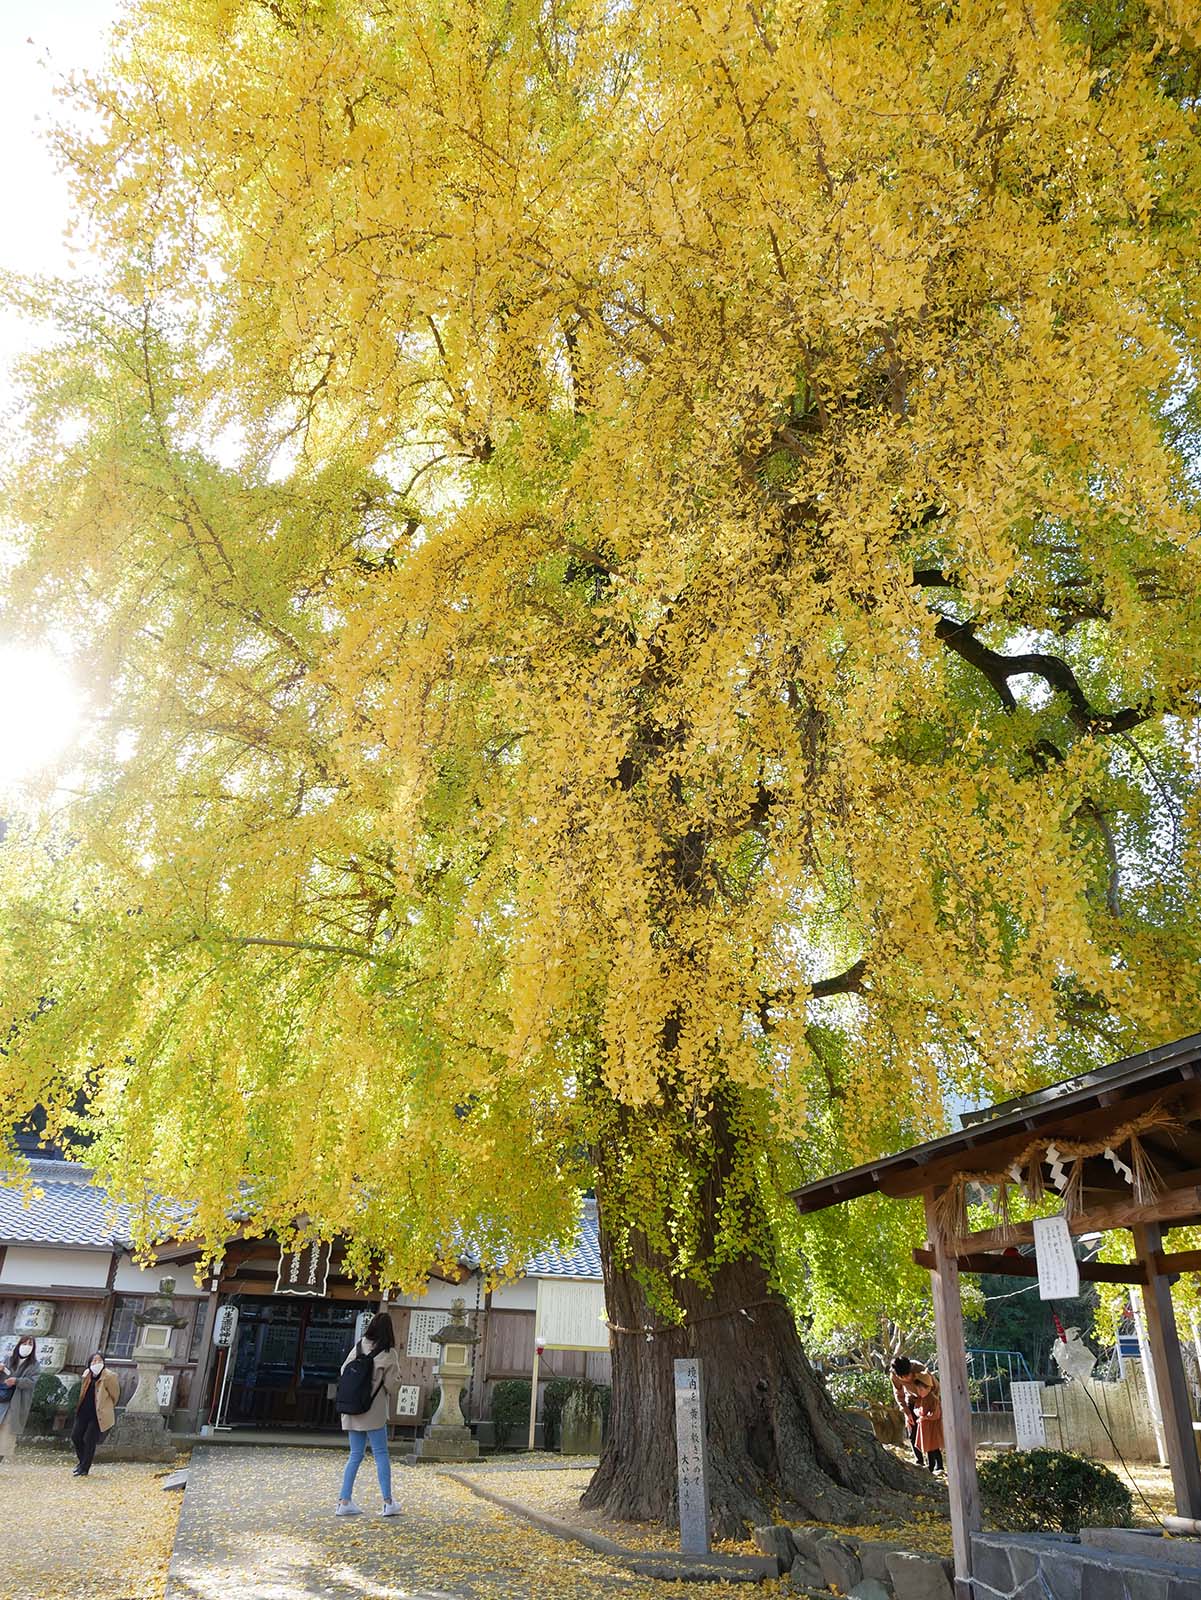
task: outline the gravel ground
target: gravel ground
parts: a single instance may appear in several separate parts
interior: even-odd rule
[[[18,1450],[12,1462],[0,1468],[0,1490],[5,1506],[3,1551],[0,1555],[0,1596],[5,1600],[161,1600],[182,1495],[161,1490],[161,1479],[170,1467],[97,1461],[86,1480],[73,1477],[74,1456],[72,1452]]]
[[[404,1514],[392,1520],[378,1517],[379,1496],[369,1462],[362,1468],[355,1496],[369,1514],[349,1520],[332,1516],[342,1462],[323,1451],[197,1447],[170,1570],[166,1600],[432,1600],[588,1600],[594,1596],[620,1596],[627,1600],[699,1600],[696,1585],[638,1578],[574,1544],[552,1538],[483,1501],[429,1468],[394,1468],[394,1492]],[[736,1594],[746,1600],[745,1585],[706,1584],[705,1600]]]
[[[555,1464],[557,1458],[543,1455],[520,1464],[494,1460],[475,1469],[453,1469],[475,1474],[490,1490],[523,1505],[607,1537],[631,1550],[677,1549],[678,1533],[657,1523],[622,1523],[579,1507],[579,1500],[594,1472],[596,1462],[566,1467]],[[752,1540],[719,1542],[714,1549],[727,1554],[760,1554]]]
[[[0,1600],[403,1600],[581,1600],[612,1595],[627,1600],[718,1600],[721,1595],[774,1595],[778,1586],[691,1585],[636,1578],[579,1546],[553,1539],[475,1497],[429,1468],[394,1470],[395,1492],[405,1511],[401,1518],[382,1520],[370,1460],[362,1467],[357,1496],[369,1514],[353,1520],[331,1516],[341,1468],[341,1456],[324,1451],[206,1446],[195,1450],[187,1499],[160,1489],[166,1467],[98,1463],[87,1481],[72,1478],[70,1456],[22,1450],[0,1473],[7,1513],[0,1565]],[[480,1464],[489,1488],[566,1520],[581,1521],[631,1547],[671,1543],[661,1530],[583,1518],[577,1503],[592,1464],[564,1466],[560,1457]],[[924,1518],[905,1529],[905,1542],[913,1549],[949,1549],[949,1529],[943,1519]],[[1134,1470],[1144,1492],[1160,1512],[1171,1509],[1170,1478],[1164,1469],[1140,1466]],[[898,1529],[849,1531],[896,1538]],[[1136,1520],[1152,1521],[1136,1498]]]

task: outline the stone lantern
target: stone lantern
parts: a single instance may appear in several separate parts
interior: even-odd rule
[[[149,1298],[134,1320],[138,1330],[133,1351],[137,1374],[136,1388],[115,1429],[112,1444],[105,1450],[110,1459],[152,1461],[173,1460],[177,1451],[169,1440],[157,1383],[164,1367],[172,1358],[172,1337],[174,1330],[185,1325],[187,1318],[176,1313],[173,1298],[175,1283],[173,1277],[160,1280],[158,1292]]]
[[[461,1298],[452,1302],[449,1322],[430,1337],[439,1350],[436,1373],[440,1388],[440,1403],[423,1437],[416,1442],[411,1461],[464,1461],[478,1458],[479,1446],[466,1424],[461,1407],[461,1393],[471,1378],[474,1346],[479,1336],[467,1325],[465,1303]]]

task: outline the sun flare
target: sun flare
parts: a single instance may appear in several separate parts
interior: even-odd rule
[[[82,711],[82,692],[64,661],[47,648],[0,644],[0,791],[35,777],[68,746],[77,731]]]

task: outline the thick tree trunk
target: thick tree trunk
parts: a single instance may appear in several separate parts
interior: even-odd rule
[[[656,1265],[648,1257],[619,1264],[601,1212],[601,1239],[608,1315],[613,1331],[613,1392],[609,1430],[599,1466],[581,1502],[617,1518],[678,1524],[673,1359],[701,1357],[705,1371],[712,1522],[717,1537],[742,1537],[747,1527],[780,1519],[859,1523],[913,1514],[915,1498],[938,1493],[926,1475],[901,1463],[834,1407],[808,1361],[786,1302],[769,1290],[766,1270],[752,1259],[717,1268],[711,1294],[676,1280],[676,1296],[686,1317],[683,1327],[666,1327],[648,1305],[638,1279],[639,1268]]]

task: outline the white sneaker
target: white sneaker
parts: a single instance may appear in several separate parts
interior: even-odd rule
[[[336,1508],[335,1515],[340,1516],[357,1516],[363,1514],[362,1508],[358,1507],[353,1501],[339,1501]]]
[[[394,1501],[388,1501],[383,1506],[381,1513],[382,1516],[387,1517],[399,1516],[401,1513],[401,1507]]]

